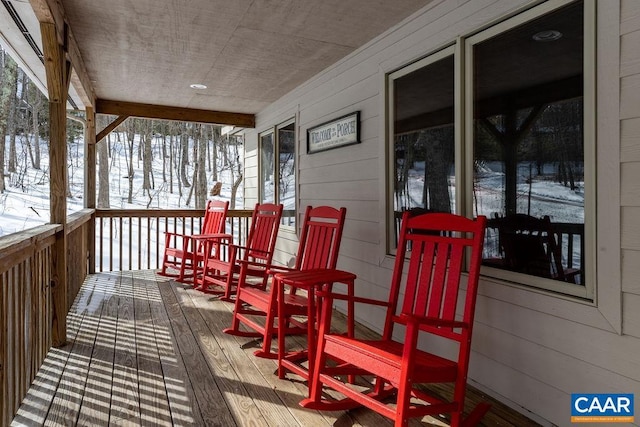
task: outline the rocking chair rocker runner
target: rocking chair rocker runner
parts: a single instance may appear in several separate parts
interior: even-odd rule
[[[205,249],[202,241],[195,240],[193,235],[180,234],[167,231],[165,234],[165,248],[160,275],[174,277],[180,282],[184,282],[186,277],[194,277],[196,273],[196,267],[205,259]],[[225,222],[228,210],[229,202],[210,200],[207,204],[201,230],[199,235],[205,235],[220,234],[224,232],[225,226]],[[178,270],[177,274],[168,273],[167,268]],[[186,270],[191,270],[191,273],[187,274]]]
[[[344,410],[363,405],[395,421],[395,427],[407,426],[409,418],[421,418],[427,415],[451,413],[451,426],[475,425],[489,409],[489,405],[483,403],[477,406],[466,419],[462,420],[474,314],[486,219],[483,215],[474,220],[451,214],[429,213],[412,217],[406,212],[403,218],[388,302],[356,297],[350,297],[357,303],[367,303],[386,307],[386,316],[383,334],[380,340],[362,340],[330,333],[331,310],[334,300],[350,298],[326,291],[318,292],[323,299],[314,369],[310,376],[310,397],[300,402],[303,407],[324,410]],[[448,358],[418,349],[418,338],[423,335],[435,335],[454,342],[457,347],[455,358]],[[452,401],[440,399],[415,386],[423,383],[454,383],[454,393]],[[376,379],[369,390],[363,392],[340,379],[350,375],[372,375]],[[346,396],[343,400],[328,400],[323,395],[323,386],[328,386]],[[393,340],[395,327],[404,327],[404,340]],[[466,275],[462,275],[464,254],[468,254],[469,270]],[[391,406],[382,401],[396,394],[396,406]],[[336,365],[326,363],[329,359],[340,362]],[[405,263],[408,270],[403,274]]]
[[[226,257],[214,256],[207,257],[203,263],[202,273],[197,282],[198,289],[206,293],[221,294],[223,300],[230,301],[240,276],[245,280],[249,277],[253,277],[258,282],[253,285],[265,288],[268,270],[271,265],[283,207],[282,203],[278,205],[266,203],[256,205],[252,215],[250,227],[245,247],[223,242],[218,238],[209,239],[204,238],[206,253],[210,247],[218,245],[226,248]],[[239,275],[242,269],[243,273]]]
[[[346,208],[337,209],[327,206],[307,207],[304,218],[295,266],[291,269],[280,267],[272,267],[269,274],[317,270],[322,269],[332,269],[336,266],[344,221],[346,214]],[[255,352],[256,357],[275,358],[279,355],[271,350],[272,337],[279,331],[274,325],[278,311],[277,288],[273,283],[266,289],[249,286],[244,278],[244,265],[240,277],[236,297],[232,323],[231,327],[223,331],[233,335],[249,337],[263,337],[262,349]],[[284,296],[283,313],[286,317],[287,333],[307,334],[308,330],[306,322],[295,319],[291,316],[316,317],[309,315],[309,298],[296,292],[296,287],[291,287]],[[241,323],[248,327],[251,331],[240,330]],[[264,322],[259,321],[256,316],[264,318]]]

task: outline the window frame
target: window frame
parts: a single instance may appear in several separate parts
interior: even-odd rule
[[[394,85],[395,81],[415,71],[435,63],[453,55],[454,63],[454,68],[457,74],[457,58],[456,53],[458,49],[457,45],[451,44],[399,69],[387,74],[386,81],[388,119],[387,124],[387,134],[386,167],[388,172],[387,183],[387,190],[388,222],[386,244],[386,254],[395,254],[396,240],[396,218],[394,205],[395,179],[395,125],[394,121],[395,113],[394,97],[395,93]],[[459,163],[459,125],[454,121],[455,161],[455,177],[457,184],[462,178],[461,174],[462,170]],[[458,191],[455,197],[455,211],[459,211],[462,200]],[[454,103],[457,98],[458,80],[454,75],[455,88]]]
[[[455,197],[456,213],[470,217],[473,213],[473,169],[474,137],[473,114],[474,95],[473,86],[473,47],[481,42],[510,30],[574,2],[576,0],[551,0],[527,9],[466,36],[457,38],[454,44],[435,51],[420,59],[386,74],[387,142],[386,152],[387,181],[387,254],[392,254],[395,246],[394,185],[394,80],[452,54],[454,55],[454,113],[455,167],[456,193]],[[535,276],[483,266],[482,270],[483,276],[504,283],[572,299],[596,304],[596,223],[597,219],[596,192],[596,65],[595,56],[596,24],[595,1],[584,0],[583,85],[585,196],[584,210],[585,214],[584,235],[584,286],[579,289],[575,285]]]
[[[275,168],[276,160],[275,162],[276,144],[275,127],[263,131],[258,134],[258,199],[260,203],[275,203],[277,191],[277,187],[274,182],[273,200],[265,200],[265,182],[263,182],[263,174],[265,170],[265,166],[262,159],[263,145],[262,138],[271,135],[272,139],[274,159],[273,164],[274,164],[274,168],[272,172],[274,172],[274,181],[275,179]]]
[[[281,226],[286,227],[295,228],[299,200],[298,181],[298,166],[299,144],[299,133],[296,124],[296,117],[292,117],[259,133],[258,134],[258,199],[263,203],[271,203],[280,204],[280,193],[279,172],[280,164],[279,153],[280,147],[279,134],[279,130],[288,126],[293,125],[294,129],[294,160],[297,164],[294,168],[295,181],[294,190],[295,208],[294,206],[293,222],[289,224],[282,223]],[[262,137],[272,135],[273,147],[273,154],[274,156],[272,173],[274,178],[274,196],[273,200],[264,200],[264,184],[262,180],[264,169],[261,152],[262,148]],[[285,218],[285,214],[283,212],[283,222]]]

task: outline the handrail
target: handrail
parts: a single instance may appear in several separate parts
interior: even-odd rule
[[[68,235],[80,227],[89,222],[90,222],[95,211],[94,209],[83,209],[83,210],[73,213],[68,216],[65,231],[67,235]]]
[[[0,274],[7,272],[13,267],[31,256],[34,252],[39,250],[43,247],[52,245],[55,238],[55,234],[62,230],[62,226],[57,224],[49,224],[36,227],[20,232],[0,237]]]

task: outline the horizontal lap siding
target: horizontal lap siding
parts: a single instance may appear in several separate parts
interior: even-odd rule
[[[620,68],[614,78],[620,77],[620,121],[620,141],[599,141],[598,144],[617,144],[621,154],[620,174],[622,273],[623,336],[618,335],[600,308],[486,280],[481,283],[470,375],[471,381],[523,411],[531,411],[540,419],[560,425],[569,425],[570,394],[574,392],[634,392],[640,397],[640,310],[635,309],[640,302],[640,174],[640,1],[622,0],[620,11]],[[358,274],[356,293],[383,300],[387,298],[393,262],[385,253],[386,238],[385,127],[384,75],[452,43],[461,35],[468,35],[538,2],[497,0],[443,1],[433,2],[419,13],[316,76],[258,114],[256,131],[247,132],[246,149],[254,156],[259,132],[295,116],[299,134],[297,186],[300,206],[325,204],[347,207],[347,216],[338,266]],[[306,129],[357,110],[361,112],[361,144],[306,155]],[[383,315],[381,308],[358,307],[359,321],[380,330]],[[255,177],[257,166],[253,158],[246,176]],[[603,280],[598,284],[600,292],[608,292],[612,285]],[[246,185],[247,196],[252,198],[252,188]],[[599,177],[609,172],[599,170]]]
[[[622,306],[623,320],[622,327],[623,333],[640,338],[640,279],[640,185],[640,115],[640,3],[632,0],[623,0],[621,4],[621,13],[620,30],[622,35],[620,41],[620,73],[621,77],[620,115],[623,119],[620,126],[621,191],[622,277]]]
[[[640,115],[640,2],[629,0],[622,0],[621,5],[621,57],[620,61],[621,89],[621,168],[621,205],[622,287],[623,333],[640,338],[640,276],[640,185]]]

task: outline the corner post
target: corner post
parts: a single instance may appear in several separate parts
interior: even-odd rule
[[[85,144],[85,192],[84,199],[86,208],[96,209],[96,151],[97,149],[95,111],[93,107],[87,106],[86,111]],[[95,214],[92,218],[88,225],[88,240],[87,244],[88,250],[88,274],[95,274]]]
[[[68,302],[67,243],[66,229],[67,215],[67,156],[66,133],[66,105],[68,94],[70,71],[70,65],[66,59],[63,47],[58,41],[56,27],[54,23],[41,22],[41,26],[49,97],[50,143],[49,151],[50,161],[50,223],[62,225],[61,231],[56,234],[56,241],[52,250],[52,345],[58,347],[63,346],[66,342]]]

